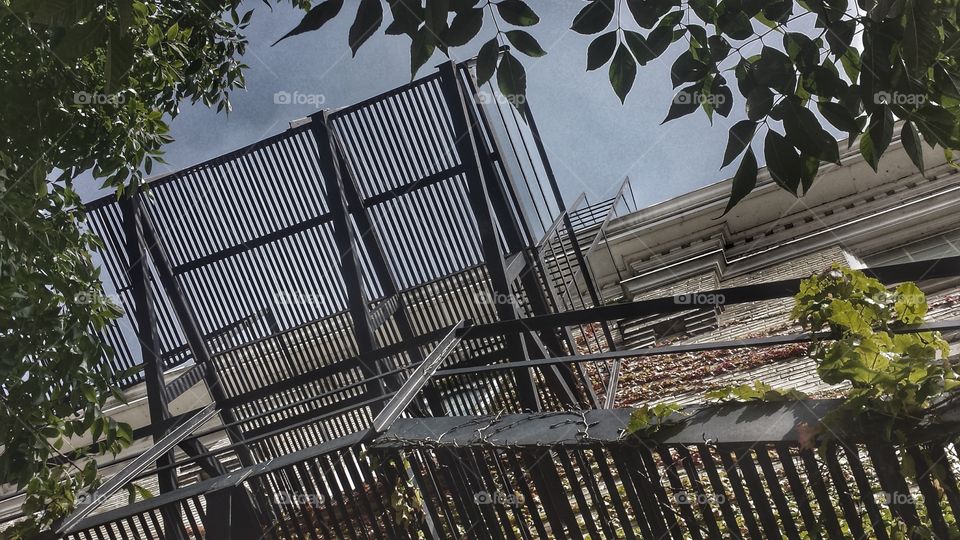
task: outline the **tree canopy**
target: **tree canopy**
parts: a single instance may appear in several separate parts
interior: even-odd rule
[[[671,82],[676,92],[665,116],[665,122],[702,110],[708,117],[729,115],[738,100],[747,117],[731,127],[722,167],[740,158],[727,211],[756,187],[758,161],[751,143],[757,140],[772,179],[782,188],[798,196],[810,190],[821,164],[840,162],[840,150],[834,133],[846,133],[849,146],[859,139],[859,152],[874,169],[892,141],[897,118],[903,147],[921,172],[924,168],[921,140],[950,152],[960,148],[960,85],[958,4],[941,0],[754,0],[587,0],[571,22],[573,32],[594,36],[586,51],[586,70],[600,70],[605,65],[611,87],[622,101],[632,91],[639,67],[663,56],[672,57]],[[517,53],[534,58],[548,54],[527,30],[541,21],[536,11],[549,3],[520,0],[389,0],[386,4],[393,18],[383,32],[410,37],[411,72],[414,76],[435,52],[465,45],[478,36],[491,36],[477,51],[476,73],[481,85],[495,77],[499,90],[509,98],[526,95],[526,73]],[[347,40],[354,53],[384,22],[384,1],[360,0]],[[314,5],[284,38],[320,29],[343,10],[343,0],[325,0]],[[512,47],[501,55],[501,45]]]
[[[29,518],[5,537],[29,537],[69,511],[77,493],[90,489],[97,481],[95,461],[76,458],[120,449],[132,440],[131,429],[105,416],[102,410],[111,396],[119,397],[117,379],[105,360],[110,355],[99,334],[121,311],[103,292],[98,270],[91,257],[100,240],[84,227],[81,202],[74,188],[74,178],[87,171],[119,190],[139,183],[161,157],[163,145],[171,140],[167,124],[185,99],[228,110],[230,90],[243,87],[243,66],[237,59],[247,45],[241,32],[251,16],[236,13],[232,2],[167,0],[160,2],[130,0],[50,2],[4,0],[0,5],[0,237],[0,377],[0,483],[13,483],[26,490],[24,509]],[[75,437],[99,442],[96,448],[72,452],[69,440]]]

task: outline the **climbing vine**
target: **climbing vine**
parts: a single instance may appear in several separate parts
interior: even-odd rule
[[[823,418],[819,426],[801,426],[797,429],[811,446],[816,437],[834,437],[841,424],[850,425],[853,420],[870,419],[870,425],[888,441],[904,441],[906,429],[932,421],[931,413],[937,404],[945,401],[948,392],[960,386],[960,375],[948,360],[950,346],[937,331],[914,331],[912,327],[923,323],[928,310],[926,297],[914,282],[903,283],[891,289],[861,271],[836,266],[801,281],[791,317],[812,335],[812,341],[807,354],[816,362],[818,375],[823,382],[833,385],[848,385],[842,405]],[[752,384],[723,387],[707,392],[704,397],[710,401],[782,401],[807,399],[804,393],[790,389],[776,389],[759,381]],[[626,432],[651,435],[670,419],[676,421],[681,406],[671,403],[639,406],[632,415]]]
[[[823,420],[822,427],[867,416],[874,422],[887,440],[904,440],[903,429],[929,420],[927,413],[931,407],[944,398],[944,394],[960,385],[957,372],[948,360],[949,346],[938,332],[910,332],[908,327],[923,323],[928,307],[925,295],[914,283],[903,283],[892,289],[859,271],[836,266],[801,282],[792,317],[815,336],[808,354],[817,362],[817,374],[828,384],[850,384],[842,405]]]

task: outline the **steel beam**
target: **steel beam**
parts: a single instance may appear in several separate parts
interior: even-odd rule
[[[505,263],[496,228],[486,179],[483,174],[479,154],[479,145],[470,126],[470,118],[457,71],[457,65],[451,61],[440,66],[441,87],[445,102],[449,110],[457,152],[464,166],[468,184],[470,204],[476,221],[485,263],[490,276],[491,286],[498,298],[512,298],[512,291],[506,273]],[[515,374],[521,406],[533,410],[539,407],[534,379],[529,373],[519,372]],[[523,341],[519,335],[507,335],[507,354],[512,361],[522,360],[527,357]],[[500,321],[519,322],[513,304],[509,302],[496,302],[494,306]]]
[[[139,214],[139,223],[159,280],[172,304],[175,314],[186,337],[195,361],[207,365],[208,369],[204,370],[204,379],[213,401],[217,406],[227,398],[215,368],[212,364],[206,342],[197,322],[192,306],[186,301],[186,296],[172,272],[168,257],[161,244],[159,238],[150,218],[144,211]],[[252,465],[255,461],[249,448],[242,445],[236,454],[243,465]],[[227,433],[233,443],[243,441],[243,435],[238,428],[228,428]],[[228,409],[222,409],[221,414],[225,423],[236,424],[236,416]]]

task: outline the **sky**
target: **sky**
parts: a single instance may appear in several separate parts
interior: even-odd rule
[[[713,127],[702,110],[660,126],[673,96],[669,75],[670,62],[686,45],[679,41],[659,59],[639,68],[634,88],[622,105],[608,83],[606,67],[586,73],[586,50],[592,39],[569,30],[569,25],[583,4],[580,0],[530,1],[542,21],[529,29],[549,54],[540,58],[521,57],[528,74],[527,96],[567,203],[584,191],[593,200],[611,196],[625,176],[630,176],[639,207],[660,202],[733,175],[736,164],[719,171],[729,127],[742,117],[742,102],[736,102],[730,118],[715,116]],[[180,114],[170,122],[174,141],[165,148],[170,171],[192,165],[285,130],[289,122],[320,110],[342,108],[410,81],[409,38],[382,34],[387,23],[352,57],[346,38],[359,0],[347,0],[339,16],[320,29],[270,45],[299,22],[303,12],[281,3],[271,10],[262,2],[247,2],[255,11],[247,33],[251,45],[242,60],[250,67],[246,74],[246,90],[232,93],[233,111],[228,115],[199,106],[182,105]],[[479,38],[464,46],[451,50],[451,58],[461,61],[474,56],[482,43],[494,36],[494,27],[488,14]],[[300,93],[300,104],[275,104],[277,92]],[[438,50],[417,76],[428,74],[446,58]]]

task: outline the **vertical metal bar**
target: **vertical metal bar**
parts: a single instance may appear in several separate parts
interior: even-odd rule
[[[493,218],[486,181],[482,174],[478,156],[478,146],[469,127],[465,101],[458,78],[456,65],[452,62],[443,64],[440,68],[442,92],[448,108],[454,129],[455,145],[468,180],[471,204],[481,240],[481,246],[493,289],[498,301],[494,303],[499,320],[511,320],[517,318],[513,304],[504,300],[511,297],[511,288],[506,276],[505,264]],[[532,410],[539,410],[536,388],[529,370],[516,370],[515,375],[522,407]],[[514,361],[526,359],[525,347],[519,334],[507,335],[507,349],[509,357]]]
[[[932,481],[933,465],[929,465],[921,448],[917,446],[909,446],[907,450],[908,455],[913,459],[917,473],[916,481],[923,496],[923,501],[927,511],[927,515],[936,536],[942,538],[947,538],[951,536],[940,505],[941,496]]]
[[[144,378],[147,394],[151,424],[157,426],[153,431],[154,444],[159,442],[166,433],[159,427],[170,415],[164,391],[165,385],[159,352],[160,346],[156,331],[156,319],[152,296],[150,292],[151,285],[145,267],[146,256],[138,224],[138,216],[140,212],[140,195],[135,191],[120,201],[126,237],[126,250],[128,261],[128,277],[132,292],[134,307],[134,316],[137,323],[137,337],[140,345],[144,366]],[[170,533],[171,540],[183,538],[183,532],[180,527],[180,516],[175,507],[165,506],[162,513],[166,528]],[[177,488],[176,469],[171,467],[158,472],[158,482],[161,493],[170,492]],[[155,463],[158,468],[163,468],[175,462],[174,452],[172,448],[160,456]]]
[[[860,499],[866,509],[874,536],[879,540],[890,540],[886,528],[886,524],[875,499],[873,486],[867,477],[856,445],[848,444],[841,444],[860,493]]]
[[[235,424],[237,419],[231,410],[218,407],[220,402],[226,401],[226,397],[216,369],[211,360],[203,335],[198,326],[195,315],[182,290],[173,275],[169,261],[151,221],[146,212],[140,212],[139,219],[145,241],[162,285],[171,301],[176,315],[187,338],[193,357],[197,362],[206,364],[208,368],[204,370],[204,378],[211,396],[226,424]],[[243,445],[237,445],[237,454],[242,464],[249,466],[255,462],[250,450]],[[241,432],[233,426],[225,429],[232,443],[240,443],[243,439]]]
[[[372,330],[362,282],[361,270],[354,241],[354,233],[350,224],[340,180],[340,173],[328,127],[325,120],[321,121],[322,117],[311,122],[311,129],[317,144],[317,157],[329,207],[334,227],[334,238],[339,258],[340,270],[347,293],[347,302],[360,354],[371,352],[377,348],[375,335]],[[384,372],[382,363],[379,359],[373,367],[361,363],[361,369],[365,377],[372,377]],[[373,395],[384,395],[387,391],[387,383],[380,377],[366,389]]]

